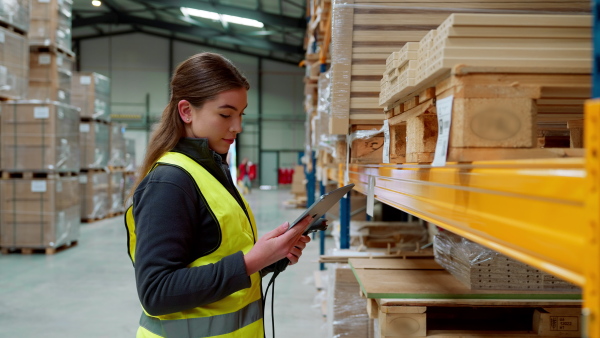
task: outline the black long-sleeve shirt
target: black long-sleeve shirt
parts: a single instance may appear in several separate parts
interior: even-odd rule
[[[151,315],[164,315],[212,303],[251,285],[250,278],[247,274],[242,252],[225,257],[217,263],[199,267],[185,268],[193,261],[214,251],[221,244],[220,228],[211,215],[201,194],[191,176],[181,169],[170,165],[161,165],[149,173],[138,186],[133,196],[133,211],[136,222],[136,233],[135,272],[138,295],[144,309]],[[183,138],[172,151],[183,153],[198,162],[225,186],[244,208],[241,198],[230,177],[227,164],[222,160],[222,156],[210,150],[206,139],[195,139]]]

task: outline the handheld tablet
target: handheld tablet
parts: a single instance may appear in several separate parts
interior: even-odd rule
[[[318,199],[297,218],[294,222],[290,223],[288,230],[295,226],[299,222],[307,215],[311,215],[313,219],[306,229],[310,229],[321,217],[325,215],[328,210],[332,207],[345,195],[356,185],[352,183],[345,186],[336,189],[328,193],[323,195]]]

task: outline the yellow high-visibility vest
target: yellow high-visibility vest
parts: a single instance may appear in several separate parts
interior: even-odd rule
[[[167,315],[152,316],[143,311],[136,337],[141,338],[172,337],[178,338],[193,337],[221,337],[234,338],[263,337],[263,316],[260,273],[251,274],[251,287],[236,292],[214,303]],[[248,216],[231,193],[213,176],[204,168],[186,155],[174,152],[168,152],[159,159],[156,165],[172,165],[181,168],[192,176],[205,199],[208,207],[215,220],[219,225],[222,238],[220,246],[213,252],[192,262],[188,268],[215,263],[225,257],[241,251],[246,255],[254,245],[257,232],[254,217],[246,200],[242,197]],[[135,250],[136,246],[135,223],[133,216],[133,206],[129,206],[125,216],[128,233],[128,248],[130,256],[135,265]]]

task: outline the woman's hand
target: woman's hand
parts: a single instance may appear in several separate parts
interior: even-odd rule
[[[289,226],[289,222],[286,222],[269,232],[259,239],[251,250],[244,257],[247,273],[250,275],[286,257],[290,260],[291,264],[297,263],[302,251],[310,240],[309,236],[301,236],[312,220],[312,216],[308,215],[288,231]]]

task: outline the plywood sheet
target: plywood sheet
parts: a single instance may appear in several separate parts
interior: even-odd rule
[[[386,259],[366,258],[349,258],[349,264],[356,269],[363,269],[406,270],[442,270],[445,268],[442,267],[432,259],[392,259],[384,258]]]
[[[536,292],[493,290],[471,290],[460,282],[446,270],[386,270],[352,269],[359,283],[363,294],[368,298],[402,298],[425,299],[569,299],[574,300],[581,299],[581,294],[572,292],[552,292],[540,291]]]

